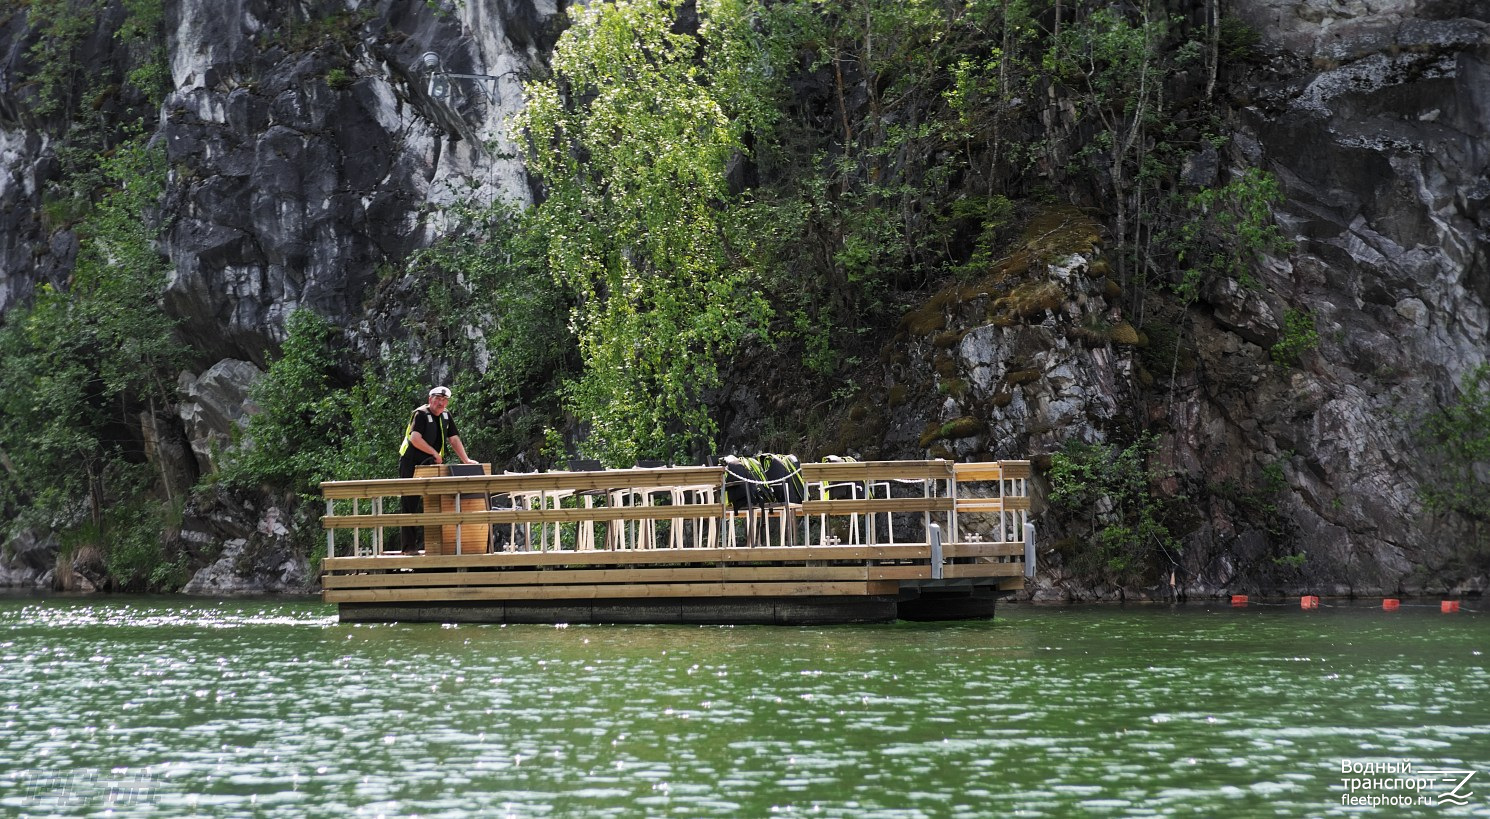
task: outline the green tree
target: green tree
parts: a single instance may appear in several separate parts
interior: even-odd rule
[[[357,363],[342,338],[342,331],[313,311],[302,309],[292,314],[287,323],[287,337],[277,358],[250,392],[258,411],[250,417],[244,435],[227,458],[223,479],[234,485],[294,492],[304,497],[315,496],[322,481],[396,477],[399,443],[412,403],[423,391],[406,348],[395,347],[387,361]]]
[[[155,248],[155,213],[165,180],[164,155],[140,138],[122,145],[100,163],[100,174],[112,188],[77,225],[79,251],[69,288],[40,287],[32,306],[10,311],[0,335],[0,448],[7,456],[7,506],[15,511],[13,526],[42,526],[107,548],[111,542],[139,542],[137,535],[120,531],[120,525],[152,519],[124,509],[167,501],[168,485],[149,482],[142,419],[164,412],[175,396],[175,377],[184,353],[172,336],[173,324],[159,303],[169,265]],[[159,555],[159,528],[155,529],[155,551],[133,566],[115,565],[122,583],[147,580]]]
[[[781,306],[778,336],[801,339],[812,372],[834,375],[880,345],[878,329],[904,307],[905,292],[918,290],[960,264],[971,275],[985,275],[999,250],[993,247],[1012,212],[1004,187],[1009,166],[1024,149],[1014,124],[1021,110],[1018,100],[1036,76],[1025,50],[1039,35],[1024,2],[939,3],[922,1],[850,0],[839,3],[799,0],[771,7],[784,47],[794,49],[800,69],[791,79],[798,92],[787,103],[776,143],[759,151],[762,182],[757,198],[772,205],[772,230],[762,230],[771,299]],[[977,239],[972,253],[957,235],[971,221]]]
[[[1314,323],[1314,317],[1309,311],[1288,309],[1284,312],[1281,338],[1270,348],[1270,355],[1275,363],[1285,366],[1291,366],[1298,363],[1302,355],[1318,346],[1319,336]]]
[[[1163,20],[1151,20],[1147,6],[1140,6],[1135,20],[1115,6],[1101,5],[1057,36],[1046,56],[1046,65],[1074,98],[1074,108],[1092,136],[1077,156],[1091,160],[1094,169],[1109,185],[1109,200],[1115,211],[1115,230],[1120,282],[1128,285],[1127,247],[1133,227],[1130,223],[1134,213],[1142,213],[1145,184],[1134,184],[1143,160],[1146,141],[1162,115],[1162,78],[1169,66],[1165,57],[1166,27]]]
[[[546,262],[547,244],[534,211],[519,212],[501,202],[485,206],[461,201],[443,214],[451,229],[434,244],[414,255],[408,266],[420,303],[402,305],[412,312],[410,343],[417,349],[428,351],[439,372],[451,372],[463,440],[473,458],[504,461],[533,446],[541,428],[558,412],[558,387],[575,373],[577,355],[565,292],[554,281]]]
[[[1162,244],[1171,248],[1178,273],[1171,279],[1173,292],[1184,310],[1200,300],[1206,287],[1221,278],[1234,278],[1245,287],[1256,288],[1257,281],[1252,272],[1265,252],[1285,252],[1292,247],[1273,219],[1272,207],[1284,198],[1276,178],[1264,171],[1249,168],[1223,186],[1207,188],[1175,198],[1180,203],[1172,222],[1162,233]],[[1313,341],[1306,334],[1314,328],[1307,314],[1289,312],[1294,318],[1287,318],[1282,353],[1295,355]],[[1175,336],[1170,366],[1170,401],[1182,350],[1183,327]]]
[[[36,97],[32,107],[36,114],[55,118],[63,125],[78,106],[78,98],[86,86],[87,64],[81,59],[80,48],[88,36],[98,25],[103,0],[29,0],[26,11],[26,24],[39,34],[27,54],[35,64]]]
[[[574,302],[572,321],[584,370],[567,391],[570,408],[590,426],[587,449],[611,462],[626,463],[639,456],[665,457],[708,445],[715,432],[714,422],[699,397],[719,382],[719,365],[768,316],[768,306],[753,283],[746,202],[730,191],[725,174],[730,162],[747,151],[747,133],[770,127],[777,89],[769,52],[751,24],[754,4],[743,0],[702,0],[697,31],[679,31],[677,1],[622,0],[576,8],[573,24],[560,39],[553,60],[554,78],[530,86],[526,109],[516,122],[530,140],[530,168],[540,175],[547,191],[536,221],[547,240],[547,264]]]
[[[1171,235],[1177,261],[1183,266],[1175,290],[1185,304],[1197,302],[1206,283],[1221,277],[1233,277],[1246,286],[1256,286],[1256,281],[1251,272],[1260,257],[1267,252],[1284,252],[1292,247],[1273,219],[1272,207],[1284,198],[1275,176],[1251,167],[1225,185],[1200,190],[1184,197],[1178,224]]]
[[[1421,430],[1431,472],[1422,489],[1422,498],[1429,511],[1445,517],[1457,517],[1468,524],[1467,537],[1456,533],[1444,539],[1435,561],[1435,573],[1441,578],[1456,571],[1463,579],[1481,576],[1490,569],[1490,504],[1490,363],[1481,363],[1463,375],[1458,394],[1452,401],[1423,419]]]

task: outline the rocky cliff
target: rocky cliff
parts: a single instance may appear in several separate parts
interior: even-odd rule
[[[263,365],[294,308],[308,306],[349,326],[356,323],[380,271],[429,241],[441,227],[431,214],[458,195],[528,202],[528,183],[502,122],[521,98],[519,75],[538,67],[553,38],[544,28],[556,10],[548,3],[491,1],[454,4],[448,11],[431,4],[354,4],[332,13],[277,3],[180,3],[169,18],[172,86],[159,133],[174,167],[170,210],[176,217],[165,242],[175,270],[166,293],[168,311],[184,320],[183,333],[206,363],[234,357]],[[439,98],[429,96],[430,80],[440,71],[491,76],[490,82],[442,81],[448,92]],[[426,66],[424,54],[435,54],[436,66]]]
[[[362,343],[375,351],[384,336],[397,336],[400,317],[365,313],[378,281],[441,231],[440,209],[457,198],[529,203],[533,192],[503,122],[521,101],[521,77],[540,67],[557,34],[554,3],[541,0],[481,0],[451,4],[274,2],[254,0],[224,4],[189,1],[163,4],[168,87],[152,140],[164,148],[170,165],[160,250],[171,260],[163,304],[191,353],[175,414],[191,446],[197,471],[206,474],[248,409],[247,390],[285,338],[285,319],[299,307],[311,308],[344,328],[363,327]],[[59,178],[55,133],[41,114],[39,22],[12,3],[3,10],[0,86],[0,311],[28,302],[41,282],[64,288],[79,237],[47,219],[48,186]],[[282,590],[315,582],[287,540],[274,501],[243,503],[211,492],[189,506],[177,543],[197,561],[253,542],[260,552],[281,539],[268,576],[218,563],[190,589]],[[110,2],[72,11],[97,13],[76,52],[104,64],[124,64],[119,28],[123,5]],[[31,549],[11,549],[26,560],[7,577],[17,585],[58,583]],[[286,559],[302,564],[287,576],[278,567]]]
[[[906,316],[879,364],[866,367],[859,406],[844,411],[845,445],[878,457],[1042,458],[1070,440],[1105,442],[1144,428],[1158,432],[1155,452],[1174,474],[1161,488],[1186,508],[1181,550],[1161,586],[1126,590],[1078,579],[1061,568],[1077,529],[1054,517],[1041,522],[1047,551],[1038,598],[1309,590],[1338,593],[1483,587],[1487,567],[1462,557],[1473,536],[1464,518],[1430,513],[1421,500],[1435,465],[1421,455],[1420,420],[1450,402],[1461,379],[1490,353],[1490,209],[1490,9],[1471,1],[1234,0],[1228,10],[1259,33],[1258,57],[1227,80],[1228,147],[1190,160],[1200,184],[1246,168],[1263,168],[1279,179],[1286,198],[1275,214],[1294,246],[1255,272],[1262,287],[1216,282],[1189,309],[1165,318],[1188,343],[1168,390],[1145,390],[1144,339],[1106,294],[1105,223],[1087,211],[1050,209],[1019,242],[1042,242],[1040,286],[1009,294],[952,285]],[[179,0],[164,6],[169,87],[153,135],[170,160],[162,246],[172,270],[163,300],[193,354],[174,413],[203,473],[243,415],[247,384],[272,360],[293,310],[306,306],[352,330],[367,350],[398,333],[399,315],[373,305],[375,293],[410,255],[442,232],[441,207],[461,198],[527,204],[536,194],[502,121],[520,104],[521,77],[541,69],[562,25],[561,8],[541,0],[468,0],[452,3]],[[0,34],[0,311],[27,301],[41,281],[64,286],[77,238],[45,217],[45,190],[58,171],[53,143],[25,83],[36,71],[25,11],[11,3]],[[311,573],[295,562],[274,500],[245,504],[214,496],[188,509],[178,537],[209,557],[230,542],[229,553],[191,584],[196,591],[295,588]],[[756,448],[774,408],[753,384],[736,381],[719,398],[729,446]],[[1319,342],[1289,368],[1269,360],[1291,309],[1312,315]],[[52,582],[33,543],[5,576],[17,582]],[[120,9],[105,3],[88,52],[102,62],[119,59],[106,17]]]
[[[1490,157],[1484,137],[1490,117],[1487,59],[1490,53],[1490,11],[1474,3],[1239,3],[1235,11],[1262,33],[1269,56],[1234,112],[1238,149],[1229,161],[1268,168],[1281,180],[1288,199],[1277,214],[1297,243],[1297,250],[1261,271],[1270,291],[1298,300],[1315,316],[1320,342],[1297,371],[1270,374],[1255,344],[1280,332],[1280,305],[1233,291],[1207,294],[1212,313],[1193,318],[1204,328],[1190,402],[1171,413],[1175,466],[1219,484],[1237,466],[1279,463],[1288,487],[1278,495],[1278,512],[1309,557],[1304,574],[1329,593],[1484,584],[1484,567],[1459,562],[1472,532],[1422,508],[1423,487],[1436,479],[1435,464],[1422,456],[1421,421],[1449,402],[1464,373],[1486,360],[1490,327],[1489,211],[1485,208]],[[1240,525],[1224,499],[1212,499],[1202,511],[1204,526],[1188,559],[1221,587],[1261,548],[1262,532]],[[1224,361],[1230,378],[1206,377]],[[1219,456],[1243,451],[1246,459]]]
[[[989,287],[953,286],[908,315],[873,379],[883,414],[861,404],[849,409],[850,445],[875,457],[1043,458],[1067,441],[1105,442],[1137,427],[1159,432],[1154,451],[1173,473],[1159,487],[1182,511],[1183,548],[1158,586],[1123,589],[1066,572],[1072,528],[1049,515],[1043,520],[1047,562],[1035,597],[1049,599],[1315,590],[1335,595],[1482,589],[1486,580],[1482,535],[1461,518],[1427,510],[1423,491],[1442,477],[1434,460],[1424,457],[1423,420],[1452,402],[1462,378],[1490,354],[1489,157],[1485,135],[1490,122],[1490,8],[1467,2],[1237,2],[1229,10],[1260,33],[1259,56],[1230,82],[1229,150],[1192,157],[1186,171],[1207,182],[1224,173],[1260,167],[1280,180],[1286,199],[1274,212],[1295,249],[1268,258],[1249,287],[1233,279],[1214,284],[1184,314],[1160,317],[1195,344],[1179,356],[1172,390],[1144,390],[1145,368],[1168,368],[1170,361],[1145,360],[1134,329],[1102,292],[1106,267],[1098,227],[1077,213],[1051,214],[1026,240],[1044,240],[1044,285],[1002,295]],[[1278,367],[1269,355],[1291,310],[1313,316],[1319,341],[1295,367]],[[744,420],[762,415],[749,389],[735,394]],[[742,419],[733,432],[742,443],[763,431]]]

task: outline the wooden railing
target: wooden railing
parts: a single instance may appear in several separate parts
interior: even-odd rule
[[[327,555],[323,584],[327,601],[346,603],[676,597],[713,597],[823,595],[894,595],[903,583],[982,580],[1002,588],[1018,588],[1033,567],[1032,535],[1027,524],[1029,463],[1024,461],[964,464],[933,460],[801,464],[807,495],[801,503],[760,503],[748,509],[733,509],[725,502],[728,476],[723,467],[684,467],[328,482],[321,487],[326,506]],[[474,526],[506,528],[493,539],[482,529],[480,543],[461,543],[457,554],[384,555],[388,527]],[[493,498],[496,507],[473,511],[387,512],[401,495]]]

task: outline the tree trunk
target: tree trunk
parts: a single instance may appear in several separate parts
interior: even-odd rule
[[[1208,0],[1207,5],[1209,58],[1208,63],[1208,75],[1205,98],[1210,101],[1213,97],[1218,74],[1219,60],[1220,14],[1220,0]]]
[[[835,85],[843,132],[844,150],[848,151],[852,140],[852,136],[846,104],[845,83],[841,67],[841,59],[835,50],[833,58],[833,64],[835,79]]]

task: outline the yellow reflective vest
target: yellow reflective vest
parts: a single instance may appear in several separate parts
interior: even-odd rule
[[[429,408],[427,404],[419,407],[412,411],[399,451],[401,458],[411,446],[410,436],[412,435],[417,414],[422,411],[428,412]],[[440,439],[441,444],[438,452],[442,460],[445,454],[446,437],[444,433],[444,413],[437,416],[431,413],[433,419],[439,425]]]

